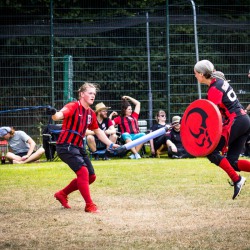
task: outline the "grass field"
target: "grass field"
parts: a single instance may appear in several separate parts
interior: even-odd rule
[[[93,161],[98,179],[91,187],[92,198],[101,210],[101,214],[89,214],[84,212],[84,203],[79,193],[75,192],[69,196],[69,203],[73,209],[62,209],[59,203],[52,197],[55,192],[66,185],[75,175],[63,162],[44,162],[22,165],[0,165],[0,188],[1,192],[0,205],[0,249],[91,249],[95,250],[140,249],[250,249],[250,187],[247,183],[244,187],[241,194],[236,200],[232,200],[233,189],[227,182],[228,176],[221,170],[202,158],[173,160],[165,158],[157,159],[146,158],[138,160],[116,159],[109,161]],[[250,173],[242,173],[246,178],[250,180]]]

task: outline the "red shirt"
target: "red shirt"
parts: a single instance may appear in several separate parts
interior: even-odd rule
[[[135,134],[139,133],[138,119],[139,115],[136,113],[134,112],[130,115],[132,116],[127,116],[123,117],[119,116],[115,118],[114,119],[115,124],[117,124],[118,125],[122,135],[124,133],[126,132],[130,134]]]
[[[80,101],[74,101],[76,102],[71,102],[67,104],[62,108],[61,112],[63,113],[64,117],[62,126],[62,130],[57,141],[57,144],[72,144],[76,146],[81,147],[83,146],[83,138],[85,137],[86,129],[94,130],[99,128],[98,125],[96,115],[94,111],[90,108],[86,109],[81,105]]]

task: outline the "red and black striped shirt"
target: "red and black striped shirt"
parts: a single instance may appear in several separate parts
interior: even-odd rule
[[[65,105],[61,110],[64,116],[62,127],[62,130],[57,141],[57,144],[72,144],[76,146],[81,147],[83,146],[83,139],[85,136],[86,130],[87,128],[91,130],[98,129],[98,125],[96,115],[94,111],[90,108],[86,109],[81,105],[80,101],[74,101],[76,102],[71,102]]]
[[[136,134],[140,132],[139,129],[138,123],[138,119],[139,115],[136,113],[134,112],[130,115],[132,116],[127,116],[123,117],[119,116],[115,118],[114,119],[114,123],[118,125],[122,135],[124,133],[126,132],[130,134]]]

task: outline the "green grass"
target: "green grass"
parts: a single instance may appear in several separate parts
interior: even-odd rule
[[[79,193],[75,192],[69,196],[70,210],[61,209],[60,204],[53,197],[54,192],[65,186],[76,175],[62,162],[44,162],[20,165],[0,165],[0,188],[1,192],[0,207],[0,249],[163,249],[250,249],[250,206],[249,187],[247,183],[241,194],[236,200],[232,200],[233,189],[227,182],[228,177],[222,170],[208,162],[206,158],[172,160],[167,158],[153,159],[147,158],[142,160],[114,159],[107,161],[93,161],[97,177],[96,182],[91,185],[92,198],[101,210],[101,214],[89,214],[84,212],[84,203]],[[242,173],[249,180],[250,173]]]

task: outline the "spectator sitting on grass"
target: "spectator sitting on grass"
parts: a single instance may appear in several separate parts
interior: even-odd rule
[[[167,133],[167,138],[168,156],[171,158],[193,158],[193,156],[188,153],[185,149],[182,143],[180,132],[181,127],[180,120],[181,122],[181,117],[179,116],[174,116],[172,119],[172,129],[168,132]]]
[[[19,130],[17,131],[12,127],[1,127],[0,130],[0,137],[3,138],[8,141],[8,145],[11,150],[10,152],[7,152],[6,157],[10,162],[14,164],[29,163],[39,160],[45,151],[42,147],[35,151],[36,144],[34,140],[28,135],[23,131]]]

